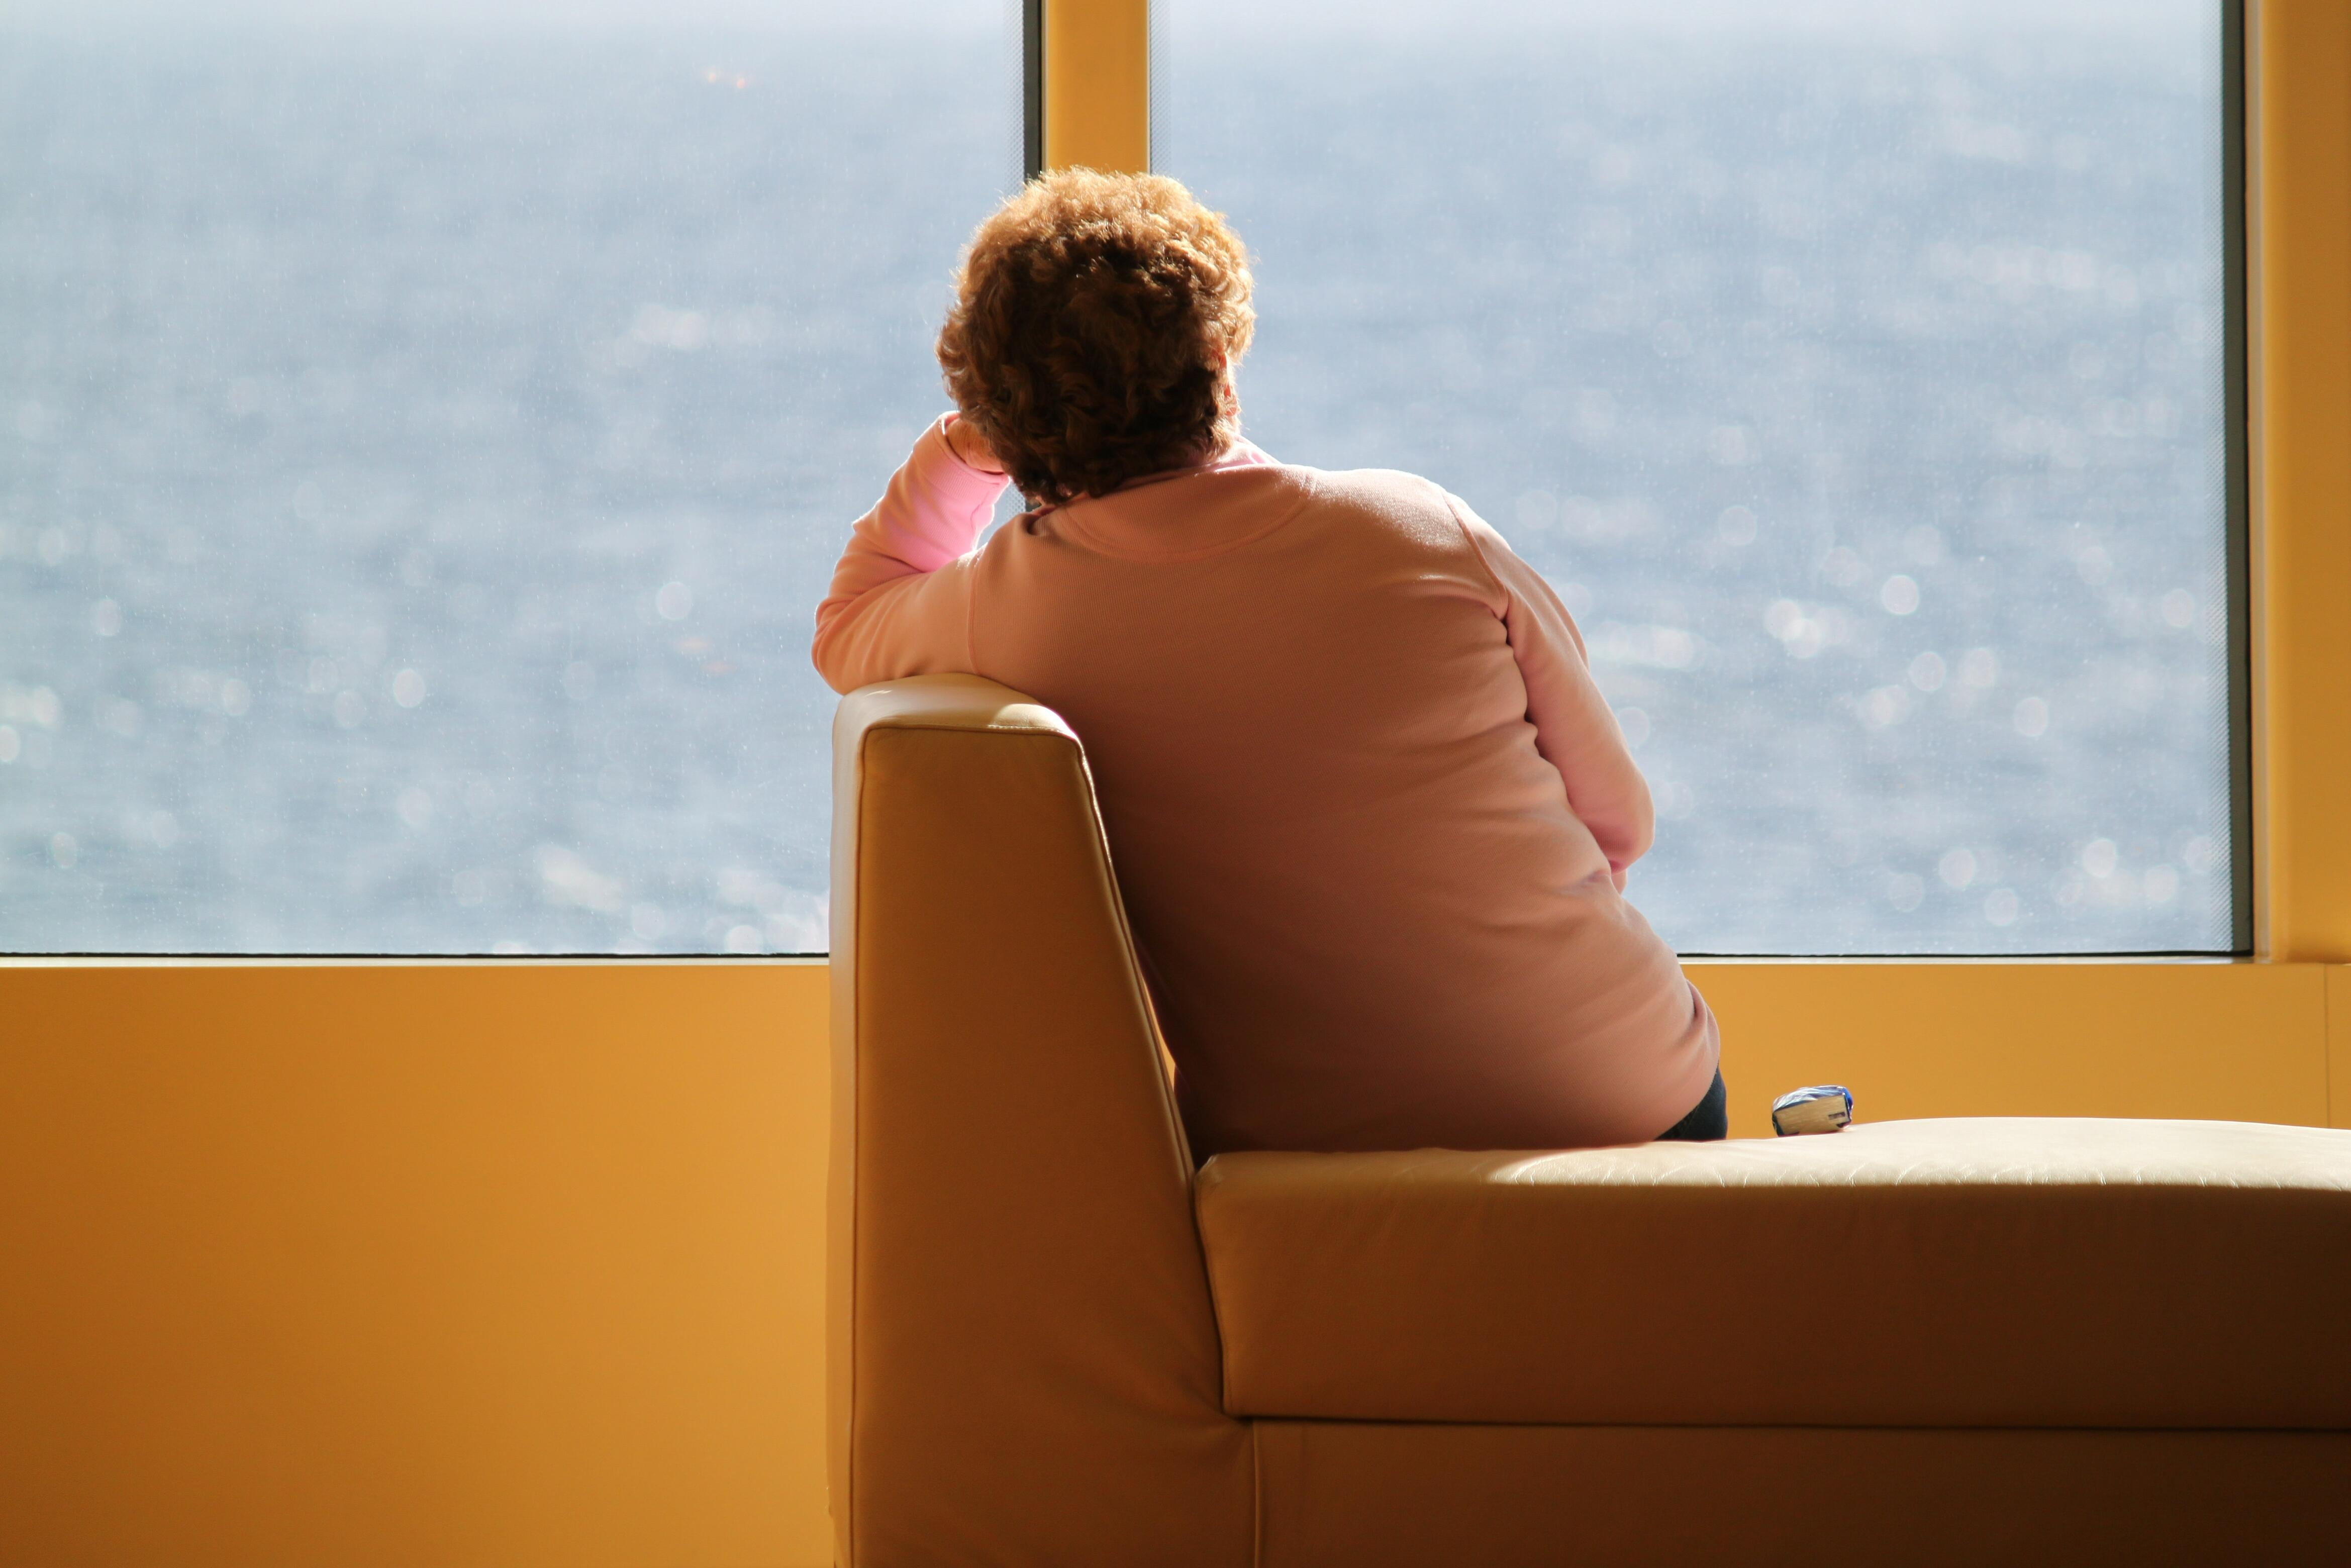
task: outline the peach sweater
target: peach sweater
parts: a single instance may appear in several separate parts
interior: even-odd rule
[[[924,672],[975,672],[1032,695],[1065,716],[1087,747],[1117,873],[1178,1076],[1178,1097],[1196,1157],[1234,1149],[1549,1148],[1647,1140],[1688,1113],[1709,1085],[1719,1055],[1715,1022],[1672,953],[1618,890],[1652,836],[1649,793],[1589,672],[1578,632],[1550,587],[1459,501],[1428,481],[1388,470],[1332,473],[1281,465],[1243,442],[1213,462],[1019,517],[975,550],[1006,482],[956,457],[942,420],[926,432],[852,538],[817,618],[814,660],[836,690]]]

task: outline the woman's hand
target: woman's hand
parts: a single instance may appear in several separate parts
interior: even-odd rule
[[[944,434],[947,444],[955,455],[967,465],[984,473],[1001,476],[1005,471],[985,437],[967,421],[957,415],[949,420]]]

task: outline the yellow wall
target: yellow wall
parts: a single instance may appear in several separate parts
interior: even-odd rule
[[[821,1564],[828,1557],[821,1437],[826,969],[820,964],[27,966],[0,967],[0,1553],[11,1568],[71,1563],[550,1568]],[[2324,1122],[2331,986],[2351,1002],[2351,970],[2273,964],[1693,964],[1724,1021],[1737,1131],[1761,1133],[1769,1095],[1806,1082],[1848,1082],[1865,1116],[2009,1113],[2195,1115]]]
[[[826,971],[821,965],[37,966],[0,968],[0,1563],[46,1564],[575,1568],[810,1563],[828,1560],[820,1446]]]
[[[1692,963],[1688,967],[1721,1019],[1735,1135],[1769,1136],[1769,1099],[1788,1089],[1819,1082],[1844,1082],[1855,1091],[1857,1113],[1874,1119],[1995,1114],[2144,1116],[2329,1124],[2329,969],[2318,966],[2231,963]]]

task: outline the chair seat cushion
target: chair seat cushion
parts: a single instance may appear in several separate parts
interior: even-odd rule
[[[1550,1153],[1234,1154],[1214,1158],[1197,1177],[1197,1205],[1224,1348],[1227,1410],[1240,1416],[1490,1423],[1722,1424],[2351,1429],[2351,1133],[2251,1124],[1967,1118],[1863,1124],[1833,1135]]]

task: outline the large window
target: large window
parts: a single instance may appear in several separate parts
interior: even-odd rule
[[[2243,946],[2232,663],[2230,9],[2212,0],[1768,4],[1163,0],[1155,162],[1231,216],[1255,253],[1261,329],[1241,381],[1249,433],[1286,461],[1417,469],[1463,496],[1555,583],[1575,614],[1661,808],[1659,848],[1634,875],[1634,896],[1684,951],[1820,954],[2228,951]]]
[[[807,665],[808,622],[843,531],[941,401],[927,350],[958,243],[1019,171],[1018,9],[997,0],[835,6],[723,0],[350,0],[329,7],[36,0],[0,24],[0,951],[808,952],[824,948],[829,694]],[[1257,254],[1262,329],[1242,379],[1250,434],[1290,461],[1416,468],[1464,496],[1561,588],[1657,794],[1662,834],[1635,895],[1685,952],[2229,952],[2245,944],[2231,250],[2233,8],[2216,0],[1656,0],[1638,7],[1590,0],[1161,0],[1156,162],[1231,214]]]
[[[1019,175],[1017,17],[998,0],[836,6],[622,0],[197,7],[30,0],[0,20],[0,951],[815,952],[824,948],[830,695],[808,665],[810,619],[843,534],[941,400],[927,350],[961,237]]]

